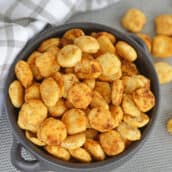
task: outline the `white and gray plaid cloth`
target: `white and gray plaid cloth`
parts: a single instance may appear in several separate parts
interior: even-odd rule
[[[23,48],[27,41],[46,26],[46,24],[59,25],[64,23],[71,15],[89,10],[93,10],[100,9],[109,5],[120,0],[0,0],[0,55],[1,53],[0,62],[0,109],[1,111],[3,101],[2,98],[3,82],[9,67],[12,62],[21,49]]]

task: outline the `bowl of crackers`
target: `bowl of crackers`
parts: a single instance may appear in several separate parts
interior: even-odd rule
[[[103,25],[92,23],[72,23],[57,27],[49,27],[31,39],[18,55],[10,68],[7,78],[5,88],[5,99],[7,115],[14,134],[14,140],[11,151],[11,160],[13,165],[17,168],[23,171],[39,171],[43,170],[64,171],[95,171],[93,170],[108,171],[121,165],[134,155],[143,144],[151,131],[157,115],[159,102],[159,85],[156,74],[148,53],[140,40],[134,36],[122,33],[115,29]],[[34,156],[34,160],[27,160],[23,158],[21,152],[23,147]]]

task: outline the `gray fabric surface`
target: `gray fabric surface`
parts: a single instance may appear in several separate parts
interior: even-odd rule
[[[113,172],[160,172],[172,172],[172,136],[169,136],[166,131],[165,124],[167,119],[172,116],[172,109],[171,105],[172,97],[172,83],[162,86],[161,87],[161,93],[162,97],[160,107],[160,113],[159,113],[153,130],[147,141],[135,156]],[[170,13],[172,8],[172,0],[150,0],[152,1],[144,0],[121,0],[120,2],[108,8],[99,11],[83,13],[72,17],[68,22],[90,21],[105,24],[110,26],[121,30],[122,28],[120,27],[119,20],[123,13],[129,8],[134,7],[142,9],[145,13],[147,17],[147,24],[145,28],[144,27],[144,32],[153,35],[154,33],[154,25],[153,20],[155,16],[164,13]],[[0,172],[16,172],[16,169],[11,165],[10,160],[10,150],[12,142],[12,132],[9,126],[7,120],[6,115],[4,112],[0,121]],[[172,59],[165,60],[172,64]]]

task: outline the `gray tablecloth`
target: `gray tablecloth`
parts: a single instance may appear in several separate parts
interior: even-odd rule
[[[163,172],[172,172],[172,136],[169,136],[166,130],[165,124],[167,119],[172,116],[172,108],[171,104],[172,98],[172,83],[162,86],[161,86],[161,93],[162,97],[160,107],[160,112],[158,115],[156,123],[154,128],[151,134],[146,142],[142,148],[137,152],[135,156],[113,172]],[[135,7],[143,10],[147,17],[147,23],[143,31],[153,36],[154,34],[154,17],[162,13],[172,13],[172,0],[121,0],[120,2],[107,8],[100,11],[89,12],[77,15],[72,17],[68,22],[76,22],[83,21],[95,22],[107,25],[125,31],[121,28],[119,20],[125,11],[129,8]],[[10,160],[10,150],[12,142],[12,132],[8,124],[5,112],[4,111],[0,120],[0,172],[16,172],[17,170],[11,165]],[[172,59],[167,59],[163,61],[167,61],[172,64]],[[28,157],[24,151],[24,156]]]

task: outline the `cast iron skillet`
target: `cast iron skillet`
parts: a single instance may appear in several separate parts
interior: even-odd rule
[[[142,146],[150,132],[153,126],[158,112],[159,102],[159,85],[157,77],[153,65],[144,45],[141,40],[136,37],[132,35],[127,35],[118,31],[117,30],[103,25],[92,23],[69,23],[71,24],[66,24],[59,27],[50,27],[37,35],[31,40],[27,44],[23,49],[17,56],[10,68],[7,77],[5,84],[5,102],[6,110],[9,122],[12,128],[14,139],[11,151],[11,161],[14,166],[18,169],[22,171],[29,172],[35,172],[42,171],[51,170],[59,172],[63,171],[64,172],[91,172],[95,170],[98,171],[109,171],[120,166],[135,154],[138,149]],[[154,108],[149,112],[150,120],[149,124],[142,130],[142,139],[130,145],[129,148],[119,155],[102,161],[90,163],[81,163],[67,162],[59,160],[48,154],[42,149],[34,145],[29,141],[25,138],[24,133],[17,125],[17,111],[12,105],[9,99],[8,92],[8,88],[10,83],[15,79],[14,68],[16,62],[20,59],[26,59],[39,45],[42,41],[51,37],[60,37],[67,30],[72,28],[81,28],[87,33],[93,32],[104,31],[110,32],[115,35],[117,39],[122,40],[127,42],[134,47],[137,52],[138,56],[136,64],[139,69],[141,73],[150,78],[151,82],[151,88],[156,98],[156,104]],[[22,159],[21,152],[22,147],[32,153],[36,160],[30,161]]]

